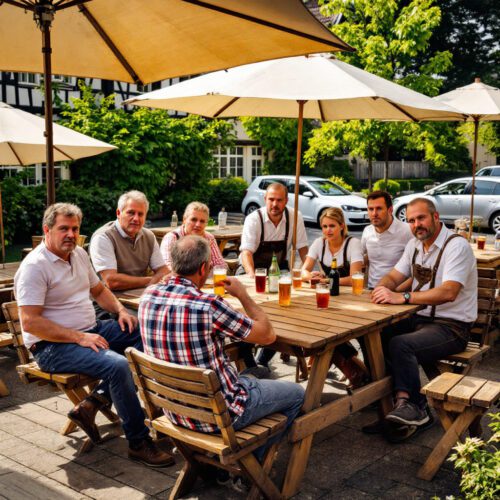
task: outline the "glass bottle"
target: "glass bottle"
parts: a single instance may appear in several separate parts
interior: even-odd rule
[[[328,278],[329,278],[330,290],[330,296],[338,296],[339,294],[339,283],[340,277],[339,273],[337,269],[337,262],[336,258],[333,258],[331,263],[331,267],[330,272]]]
[[[273,253],[272,261],[268,271],[268,289],[269,293],[278,293],[279,287],[280,270],[279,267],[276,255],[277,254]]]
[[[178,223],[178,217],[176,211],[173,211],[172,218],[171,216],[171,221],[170,226],[174,228],[177,227]]]
[[[227,212],[225,211],[225,207],[222,207],[221,210],[218,215],[218,223],[219,229],[223,229],[226,227],[227,223]]]

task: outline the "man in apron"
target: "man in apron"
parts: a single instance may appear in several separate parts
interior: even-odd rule
[[[274,254],[276,255],[280,269],[289,270],[288,256],[292,243],[294,211],[286,206],[288,201],[288,190],[282,183],[272,183],[267,187],[264,199],[266,205],[248,216],[245,220],[240,249],[240,265],[236,273],[237,275],[246,274],[251,277],[255,277],[255,268],[264,268],[269,269]],[[303,263],[308,253],[308,240],[302,216],[299,211],[297,219],[297,247],[300,257]],[[267,365],[274,354],[274,350],[264,349],[259,356],[258,363],[267,369]]]
[[[409,241],[401,258],[393,269],[382,278],[372,293],[372,301],[376,303],[401,304],[418,304],[427,306],[408,320],[399,323],[384,334],[393,376],[396,402],[395,407],[386,417],[386,421],[396,424],[419,427],[427,425],[430,419],[425,397],[420,392],[419,364],[430,365],[446,356],[463,351],[467,344],[470,329],[477,316],[477,273],[475,257],[467,240],[455,234],[439,221],[439,215],[432,201],[418,197],[407,205],[407,220],[415,238]],[[411,288],[404,292],[396,292],[397,287],[412,276]]]

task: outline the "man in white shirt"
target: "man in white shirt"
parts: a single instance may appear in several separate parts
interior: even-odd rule
[[[14,278],[16,300],[19,307],[24,342],[42,370],[51,373],[78,372],[102,381],[86,399],[69,412],[68,417],[81,428],[96,443],[102,442],[95,421],[96,412],[113,402],[122,421],[124,431],[129,444],[128,457],[154,467],[163,467],[174,463],[173,457],[158,448],[150,438],[148,429],[144,423],[144,414],[137,396],[133,380],[124,351],[129,345],[142,350],[142,342],[136,318],[130,315],[111,292],[99,280],[85,251],[76,245],[80,229],[82,214],[77,206],[66,203],[58,203],[47,208],[43,221],[44,241],[24,259]],[[101,321],[96,319],[90,296],[105,310],[117,315],[118,320]]]
[[[409,225],[393,217],[392,195],[385,191],[374,191],[368,195],[367,200],[368,214],[371,224],[364,229],[361,239],[362,250],[367,259],[368,266],[368,288],[373,289],[382,277],[386,275],[395,265],[402,255],[406,245],[413,237]]]
[[[108,287],[112,290],[126,290],[145,287],[159,281],[168,271],[161,255],[158,243],[154,234],[144,227],[149,206],[146,196],[141,191],[128,191],[119,198],[116,213],[118,219],[107,223],[96,231],[92,237],[89,251],[94,268]],[[148,273],[151,269],[153,274]]]
[[[273,252],[277,257],[280,269],[288,269],[288,254],[292,245],[294,210],[286,206],[288,201],[288,190],[282,183],[273,183],[268,186],[264,197],[266,205],[248,216],[245,220],[240,249],[240,261],[241,265],[238,270],[238,274],[246,273],[249,277],[254,277],[256,268],[270,268]],[[308,252],[308,240],[302,216],[299,211],[297,221],[297,242],[296,246],[303,263]]]
[[[408,243],[402,257],[391,271],[382,278],[372,293],[372,301],[376,303],[399,304],[419,304],[427,306],[407,321],[396,324],[394,328],[383,333],[389,335],[388,352],[392,368],[396,400],[395,409],[386,416],[386,420],[393,423],[420,427],[430,420],[425,398],[420,392],[419,364],[431,364],[444,357],[464,350],[467,344],[470,329],[477,316],[477,276],[476,261],[468,241],[448,229],[439,220],[439,215],[432,201],[422,198],[411,200],[407,207],[407,219],[415,238]],[[411,290],[401,293],[395,291],[408,277],[412,277]]]

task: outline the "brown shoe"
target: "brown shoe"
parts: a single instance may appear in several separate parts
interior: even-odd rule
[[[158,448],[158,446],[148,437],[141,442],[136,449],[130,448],[128,450],[128,456],[130,459],[138,461],[150,467],[156,467],[158,468],[171,466],[175,464],[175,460],[172,455]]]
[[[95,423],[95,417],[98,410],[105,405],[92,397],[87,397],[67,414],[68,418],[85,432],[94,444],[100,444],[102,441],[99,431]]]
[[[351,389],[355,389],[363,386],[370,382],[369,372],[363,362],[355,356],[348,358],[344,358],[341,354],[336,351],[334,351],[332,358],[332,362],[337,366],[347,379],[349,379]]]

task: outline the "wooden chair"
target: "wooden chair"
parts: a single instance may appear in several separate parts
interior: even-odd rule
[[[23,259],[34,249],[43,241],[44,236],[42,235],[32,235],[32,247],[30,248],[23,248],[22,251],[22,257],[21,261]],[[77,241],[77,245],[83,247],[81,248],[85,248],[85,244],[87,237],[86,235],[79,235]]]
[[[445,430],[445,434],[435,447],[417,474],[420,479],[431,480],[439,469],[452,447],[461,439],[463,434],[468,430],[472,435],[476,436],[481,433],[479,422],[483,414],[487,412],[500,397],[500,383],[483,379],[450,373],[444,373],[427,384],[420,391],[426,396],[430,405],[435,409]]]
[[[24,344],[19,317],[19,311],[16,302],[9,302],[2,305],[2,309],[5,316],[10,333],[20,361],[20,365],[16,368],[20,378],[24,384],[29,384],[35,382],[41,385],[48,384],[53,384],[67,396],[74,405],[78,404],[89,395],[90,391],[97,385],[99,381],[86,375],[75,373],[50,373],[42,371],[39,367],[36,362],[32,360],[30,352]],[[73,432],[77,427],[69,418],[59,433],[63,435],[67,435]],[[115,413],[108,408],[104,408],[100,410],[112,423],[119,423],[120,419]],[[84,452],[89,451],[92,447],[92,442],[87,437],[80,448],[80,452]]]
[[[13,345],[13,340],[8,328],[6,321],[1,309],[0,310],[0,348],[4,347],[8,347]],[[0,289],[0,305],[6,302],[12,301],[13,295],[13,287],[4,287]],[[10,393],[4,381],[0,377],[0,397],[8,396]]]
[[[257,461],[252,452],[285,429],[286,417],[280,414],[272,414],[239,431],[234,430],[226,404],[220,390],[220,383],[214,371],[206,369],[182,366],[159,360],[131,348],[127,348],[126,353],[131,369],[148,417],[146,423],[156,431],[169,436],[185,459],[185,464],[170,495],[171,500],[184,495],[192,488],[198,475],[203,477],[206,472],[205,465],[215,466],[239,474],[243,474],[251,480],[253,485],[248,498],[256,499],[261,494],[270,499],[282,498],[281,494],[269,477],[278,443],[272,444],[267,452],[262,465]],[[221,434],[211,434],[194,431],[174,424],[166,415],[158,416],[160,409],[166,409],[180,415],[218,426]]]

